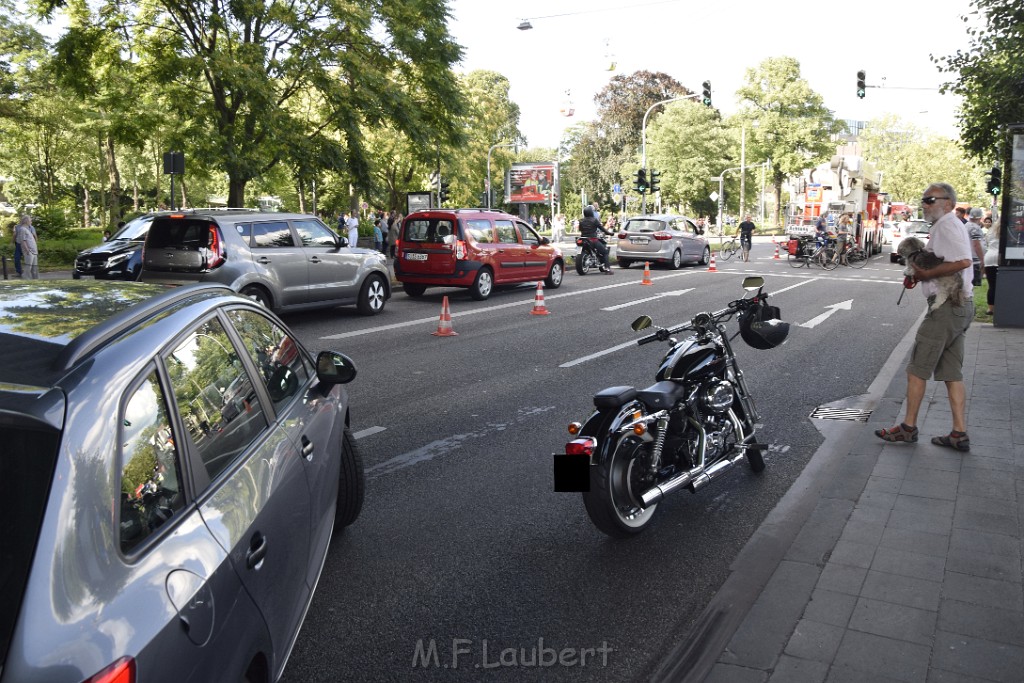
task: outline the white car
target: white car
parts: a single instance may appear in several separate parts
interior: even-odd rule
[[[931,223],[927,221],[918,219],[899,222],[894,229],[890,242],[891,249],[890,258],[890,263],[904,263],[898,254],[898,249],[900,244],[903,239],[909,236],[915,236],[923,241],[927,242],[930,231]]]
[[[16,215],[16,208],[8,202],[0,202],[0,214],[9,215]]]

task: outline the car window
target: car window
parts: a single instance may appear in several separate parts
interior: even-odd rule
[[[291,247],[295,245],[292,235],[287,222],[283,221],[272,221],[268,222],[254,223],[252,228],[253,238],[253,246],[261,248],[270,248]]]
[[[531,227],[524,223],[517,222],[517,225],[524,244],[531,245],[540,245],[540,237]]]
[[[338,247],[338,240],[334,233],[321,223],[314,219],[305,219],[303,220],[293,220],[292,225],[298,234],[303,246]]]
[[[652,233],[664,229],[664,223],[660,220],[629,220],[626,225],[626,232],[643,233]]]
[[[152,371],[136,388],[126,403],[120,423],[121,465],[120,510],[119,529],[122,552],[129,552],[151,535],[185,505],[178,449],[171,429],[167,404],[156,373]]]
[[[236,232],[242,237],[246,244],[251,244],[252,229],[252,225],[248,223],[240,223],[235,225]]]
[[[512,221],[504,220],[496,220],[495,225],[497,236],[497,240],[499,243],[512,244],[518,243],[518,237]]]
[[[490,221],[483,219],[471,219],[466,222],[466,231],[471,241],[483,244],[493,243],[495,241]]]
[[[702,234],[698,228],[695,223],[687,219],[681,220],[678,225],[672,226],[676,229],[695,234]]]
[[[154,219],[152,216],[142,216],[129,221],[124,227],[111,238],[111,241],[116,240],[127,240],[140,241],[144,240]]]
[[[229,311],[228,316],[241,338],[245,348],[261,376],[277,412],[299,393],[313,375],[313,368],[294,339],[283,329],[267,318],[253,311],[245,310]]]
[[[197,326],[164,360],[172,382],[175,402],[190,438],[211,480],[221,472],[267,428],[267,421],[250,378],[220,322],[213,317]]]
[[[433,243],[450,243],[454,240],[455,230],[451,220],[443,219],[416,219],[406,221],[403,240],[410,242]]]
[[[147,247],[153,248],[176,247],[203,248],[209,245],[211,237],[210,222],[202,219],[156,218],[152,224],[146,239]]]

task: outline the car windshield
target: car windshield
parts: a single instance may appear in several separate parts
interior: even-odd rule
[[[652,219],[632,219],[626,222],[625,230],[629,232],[650,233],[657,232],[666,228],[665,222],[660,220]]]
[[[115,240],[121,240],[140,241],[144,240],[151,224],[153,220],[153,216],[140,216],[130,221],[110,239]]]

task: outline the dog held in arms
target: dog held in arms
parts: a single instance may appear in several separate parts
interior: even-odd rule
[[[920,269],[931,269],[944,262],[944,259],[925,249],[925,245],[923,241],[915,237],[907,237],[900,242],[897,252],[904,260],[906,264],[904,275],[913,279],[914,272],[911,263],[915,264]],[[936,308],[947,300],[951,300],[956,307],[964,304],[965,298],[963,291],[963,270],[951,275],[943,276],[934,280],[939,289],[932,307]]]

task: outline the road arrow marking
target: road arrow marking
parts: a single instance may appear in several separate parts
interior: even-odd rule
[[[798,325],[798,326],[810,329],[815,327],[826,320],[832,315],[839,310],[851,310],[852,306],[853,300],[846,300],[846,301],[825,307],[827,311],[804,323]]]
[[[694,287],[686,289],[668,292],[645,298],[636,300],[622,304],[609,307],[602,308],[601,311],[613,311],[633,306],[637,304],[643,303],[655,300],[660,298],[672,296],[678,296],[693,291]]]

